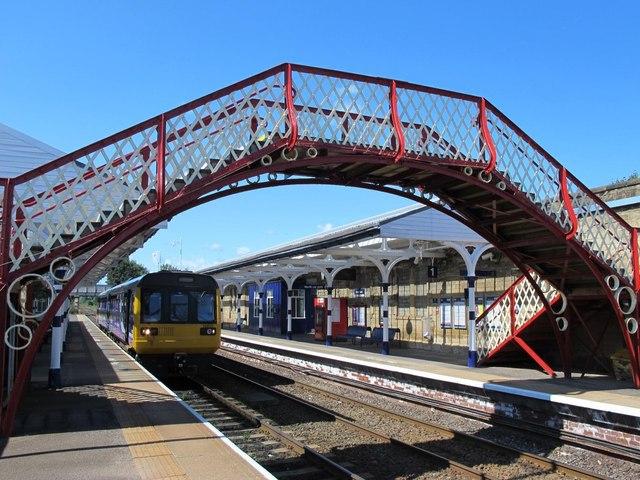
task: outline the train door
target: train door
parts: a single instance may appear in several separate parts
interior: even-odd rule
[[[132,305],[133,297],[130,290],[125,292],[123,302],[124,306],[124,339],[125,343],[129,344],[129,336],[133,322],[131,317],[132,311]]]

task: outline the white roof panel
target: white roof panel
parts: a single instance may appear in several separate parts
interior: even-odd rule
[[[55,148],[37,140],[25,134],[0,123],[0,178],[13,178],[53,160],[65,154],[65,153]]]

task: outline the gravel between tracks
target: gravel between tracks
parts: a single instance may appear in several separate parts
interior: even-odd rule
[[[447,468],[443,468],[427,458],[381,439],[357,430],[342,423],[329,420],[326,416],[311,412],[309,408],[285,399],[269,398],[268,394],[256,395],[255,387],[251,387],[232,379],[225,379],[223,375],[212,375],[203,378],[210,378],[211,383],[232,396],[247,404],[266,418],[271,420],[287,432],[342,465],[355,465],[352,470],[368,478],[409,480],[430,479],[451,479],[464,478]]]
[[[405,415],[485,438],[504,445],[533,453],[607,477],[625,479],[640,478],[640,465],[595,452],[564,444],[542,436],[533,434],[527,435],[509,428],[493,425],[429,407],[387,397],[313,376],[305,375],[290,368],[243,356],[239,354],[220,350],[218,355],[272,372],[276,374],[319,386],[339,394],[365,402]],[[491,467],[491,473],[503,477],[508,470],[505,465],[494,465],[486,464],[485,469]],[[500,467],[501,474],[494,473],[494,467]]]

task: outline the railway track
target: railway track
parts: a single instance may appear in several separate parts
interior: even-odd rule
[[[496,443],[484,438],[450,429],[437,424],[417,419],[339,394],[321,387],[264,371],[257,372],[256,369],[224,357],[216,357],[215,368],[230,375],[237,375],[236,371],[244,371],[251,379],[240,376],[246,382],[255,382],[256,377],[271,379],[272,386],[262,385],[267,391],[303,402],[334,416],[336,420],[348,423],[352,428],[365,429],[371,434],[377,434],[376,425],[386,425],[386,431],[392,431],[394,436],[384,435],[387,441],[418,451],[466,478],[579,478],[583,479],[606,478],[593,473],[540,456]]]
[[[566,432],[559,432],[544,425],[523,421],[514,421],[504,418],[499,418],[464,407],[403,392],[399,392],[384,387],[344,378],[329,374],[299,367],[293,365],[246,352],[241,352],[243,357],[253,358],[257,361],[275,365],[299,373],[374,394],[440,410],[467,418],[497,425],[528,435],[534,435],[556,441],[629,462],[640,462],[640,455],[637,449],[613,444],[596,439],[584,437]],[[236,350],[221,346],[220,350],[233,355],[240,355]]]
[[[166,382],[178,396],[223,433],[228,438],[271,473],[275,478],[290,480],[302,479],[309,480],[345,479],[364,480],[364,478],[357,475],[318,452],[309,446],[302,443],[288,432],[266,422],[257,414],[223,393],[200,382],[193,378],[185,378],[177,381]]]

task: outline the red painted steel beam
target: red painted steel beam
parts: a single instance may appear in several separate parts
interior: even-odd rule
[[[563,166],[560,170],[560,179],[561,194],[566,211],[568,216],[570,220],[571,226],[570,230],[566,234],[566,239],[569,240],[573,239],[576,234],[578,227],[578,222],[573,205],[571,197],[568,190],[567,179],[567,170]]]
[[[290,150],[294,148],[298,139],[298,130],[296,109],[294,105],[293,96],[293,91],[292,68],[291,64],[286,64],[285,69],[285,102],[288,120],[290,127],[290,134],[287,146]]]
[[[156,175],[156,206],[159,210],[163,207],[165,199],[165,145],[166,123],[164,114],[159,117],[157,127],[157,139]]]
[[[635,228],[633,228],[631,234],[631,242],[633,270],[634,283],[636,294],[640,293],[640,262],[638,248],[638,230]]]
[[[489,162],[484,169],[485,172],[490,173],[494,171],[497,163],[497,151],[489,130],[488,126],[486,110],[486,102],[484,98],[480,98],[478,106],[479,106],[479,121],[480,131],[485,144],[488,148],[490,157]]]
[[[398,103],[397,98],[396,83],[393,79],[390,83],[389,91],[390,111],[390,116],[394,131],[396,142],[396,152],[394,157],[394,161],[397,162],[404,156],[405,150],[405,141],[404,134],[398,113],[397,104]]]
[[[530,347],[524,340],[517,336],[513,337],[513,339],[527,354],[531,358],[533,359],[535,363],[541,367],[550,377],[555,377],[555,373],[553,369]]]
[[[5,365],[6,349],[4,338],[8,322],[8,307],[6,303],[7,290],[9,285],[8,281],[11,229],[11,222],[13,206],[13,182],[9,179],[4,179],[4,186],[2,206],[2,225],[0,231],[0,422],[2,422],[3,416],[2,407],[4,404]]]

